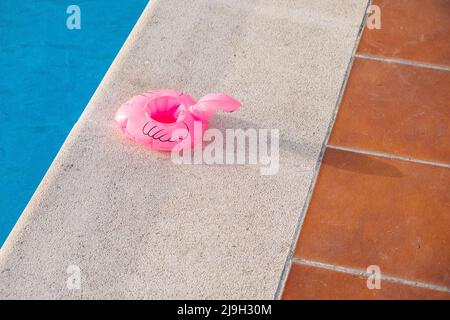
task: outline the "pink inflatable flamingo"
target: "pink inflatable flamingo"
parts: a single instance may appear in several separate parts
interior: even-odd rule
[[[135,96],[123,104],[116,113],[115,120],[124,133],[129,138],[156,150],[170,151],[176,146],[182,148],[191,147],[201,139],[207,126],[207,120],[212,117],[215,112],[220,109],[228,112],[232,112],[238,109],[240,105],[239,101],[230,96],[218,93],[214,94],[209,94],[203,97],[197,102],[190,96],[177,91],[168,89],[166,90],[150,91],[141,95]],[[200,128],[199,132],[194,132],[194,129]]]

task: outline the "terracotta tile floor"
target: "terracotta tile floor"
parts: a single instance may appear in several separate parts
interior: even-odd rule
[[[385,158],[369,156],[340,150],[328,149],[322,161],[322,165],[295,252],[295,257],[366,270],[368,265],[377,265],[386,273],[393,276],[422,281],[450,287],[450,255],[448,251],[450,219],[449,209],[450,201],[450,169]]]
[[[364,32],[357,53],[366,54],[391,58],[396,58],[416,61],[420,62],[446,66],[450,66],[450,43],[449,39],[450,31],[450,1],[446,0],[373,0],[372,4],[380,7],[381,11],[381,29],[378,30],[374,29]]]
[[[380,289],[369,290],[367,287],[367,278],[362,276],[305,265],[294,262],[291,268],[290,276],[287,281],[282,299],[383,299],[450,299],[450,293],[414,286],[405,285],[387,281],[382,281]]]
[[[450,150],[448,146],[450,139],[450,72],[417,67],[413,66],[356,58],[330,139],[330,144],[415,158],[439,162],[450,163]]]
[[[382,29],[364,30],[335,122],[299,235],[282,295],[282,299],[450,299],[450,0],[373,0],[381,9]],[[365,270],[371,265],[379,266],[382,275],[381,289],[369,289],[366,284],[369,275]]]

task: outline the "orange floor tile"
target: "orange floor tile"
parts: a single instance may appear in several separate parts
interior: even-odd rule
[[[450,163],[450,72],[357,58],[355,60],[329,143],[335,145],[386,153],[419,159]]]
[[[294,262],[292,265],[282,298],[287,300],[296,299],[450,299],[450,293],[396,283],[384,280],[381,281],[380,289],[368,289],[367,284],[367,278],[350,274],[299,264]]]
[[[450,243],[450,169],[364,155],[327,148],[322,164],[310,205],[303,224],[295,254],[299,258],[365,270],[370,265],[378,265],[384,273],[406,279],[450,287],[450,251],[447,247]]]
[[[440,65],[450,66],[450,43],[449,39],[450,31],[450,1],[446,0],[373,0],[372,3],[380,7],[381,15],[381,29],[366,29],[362,37],[358,53],[394,58],[404,59]]]

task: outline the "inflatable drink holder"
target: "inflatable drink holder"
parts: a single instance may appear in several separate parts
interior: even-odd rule
[[[150,91],[141,95],[135,96],[123,104],[116,113],[115,120],[123,132],[127,137],[152,149],[164,151],[171,151],[175,146],[182,149],[191,147],[201,140],[206,129],[208,119],[212,117],[215,112],[220,109],[228,112],[232,112],[238,109],[240,105],[239,101],[230,96],[223,94],[209,94],[196,101],[190,96],[175,90],[160,90],[156,91]]]

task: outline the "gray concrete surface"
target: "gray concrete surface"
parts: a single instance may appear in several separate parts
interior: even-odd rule
[[[296,225],[350,58],[367,2],[363,0],[295,0],[245,0],[195,1],[174,0],[151,3],[146,9],[61,150],[0,252],[0,298],[273,298],[276,290]],[[176,88],[197,97],[210,92],[227,92],[242,101],[242,108],[237,113],[216,115],[210,126],[220,128],[278,128],[280,132],[280,171],[274,176],[260,176],[258,165],[227,166],[190,165],[178,166],[172,163],[167,155],[148,150],[124,138],[113,122],[114,112],[128,98],[147,89]],[[71,264],[81,268],[81,290],[68,290],[66,269]]]

